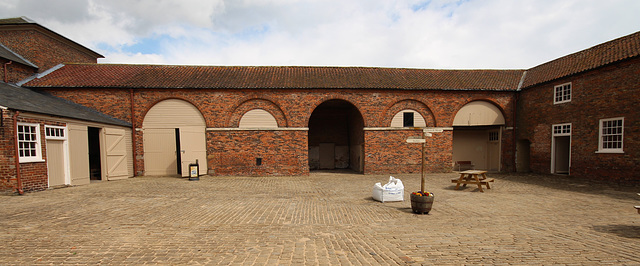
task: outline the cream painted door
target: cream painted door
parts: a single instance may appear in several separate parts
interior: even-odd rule
[[[499,171],[500,167],[500,132],[491,130],[492,131],[488,131],[488,137],[489,139],[487,145],[487,170],[492,171]]]
[[[144,151],[145,175],[157,176],[158,175],[177,175],[177,157],[176,153],[175,128],[165,128],[157,129],[149,128],[144,130],[143,137],[144,135]]]
[[[189,176],[189,164],[198,162],[199,166],[199,174],[203,175],[207,174],[206,146],[205,133],[205,128],[201,127],[181,127],[179,130],[180,137],[181,161],[181,172],[183,177]]]
[[[75,125],[69,125],[69,135],[68,139],[69,143],[69,152],[71,185],[81,185],[90,183],[89,147],[88,142],[88,130],[87,126]]]
[[[107,180],[121,179],[129,176],[128,170],[127,151],[128,148],[126,144],[126,133],[125,129],[103,128],[104,136],[105,149],[106,161],[106,174]]]
[[[49,187],[59,186],[67,184],[65,173],[64,143],[64,140],[46,140],[47,150],[47,166],[49,182]]]

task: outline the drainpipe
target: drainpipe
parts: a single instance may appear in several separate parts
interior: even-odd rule
[[[519,97],[519,93],[521,92],[516,92],[515,97],[513,112],[513,141],[513,164],[515,172],[518,172],[517,159],[517,135],[516,137],[517,129],[517,112]]]
[[[133,88],[130,88],[130,101],[132,132],[132,142],[133,148],[132,146],[133,152],[133,169],[134,171],[133,176],[135,177],[137,174],[136,143],[136,129],[134,113],[134,97]]]
[[[12,64],[12,61],[10,61],[8,62],[3,65],[4,71],[4,82],[7,83],[8,83],[8,76],[7,69],[7,65]]]
[[[21,175],[20,172],[19,151],[18,146],[19,146],[18,141],[17,130],[17,118],[19,114],[19,111],[16,111],[13,116],[14,136],[15,150],[14,148],[15,154],[15,164],[16,172],[17,188],[16,188],[19,195],[23,195],[24,193],[22,185]]]

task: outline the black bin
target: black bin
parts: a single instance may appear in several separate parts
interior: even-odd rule
[[[199,167],[198,160],[195,161],[197,162],[189,164],[189,180],[191,181],[195,181],[199,180]]]

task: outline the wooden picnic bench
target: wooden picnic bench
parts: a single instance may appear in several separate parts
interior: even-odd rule
[[[494,182],[494,178],[487,178],[486,173],[488,171],[478,170],[468,170],[460,172],[460,177],[455,179],[450,180],[458,185],[454,188],[457,190],[462,184],[464,188],[468,184],[476,184],[480,192],[484,192],[482,187],[483,185],[490,189],[489,182]]]

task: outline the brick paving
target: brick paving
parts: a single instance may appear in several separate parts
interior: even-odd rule
[[[29,193],[23,196],[0,194],[0,265],[76,264],[247,265],[368,265],[411,264],[417,265],[504,264],[581,264],[640,264],[640,216],[633,207],[640,202],[640,187],[631,188],[590,183],[568,177],[507,174],[489,174],[497,181],[484,194],[471,187],[455,191],[450,181],[456,174],[428,174],[427,186],[436,196],[433,210],[427,215],[411,214],[409,193],[419,188],[419,175],[395,175],[405,183],[405,201],[381,203],[371,200],[371,190],[375,182],[387,182],[388,175],[369,176],[339,173],[313,173],[306,177],[203,177],[198,181],[167,177],[144,177]]]

